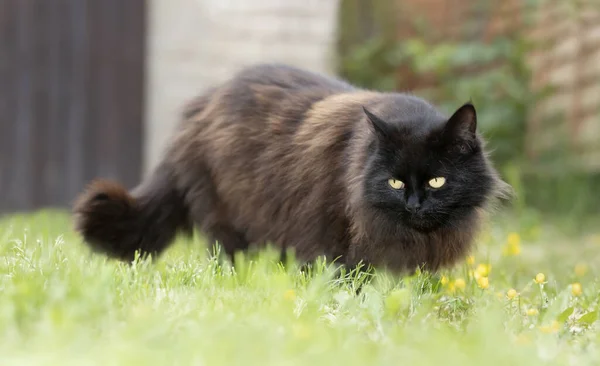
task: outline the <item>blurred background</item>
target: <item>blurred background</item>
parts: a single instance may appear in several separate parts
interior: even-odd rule
[[[0,0],[0,214],[54,207],[67,208],[89,180],[99,177],[115,179],[132,188],[156,164],[184,103],[208,87],[225,79],[241,68],[254,63],[278,61],[342,77],[364,88],[410,92],[430,99],[448,113],[471,98],[479,113],[479,127],[489,142],[493,161],[519,194],[512,208],[518,211],[570,219],[576,225],[598,219],[600,199],[600,4],[593,0],[168,0]]]

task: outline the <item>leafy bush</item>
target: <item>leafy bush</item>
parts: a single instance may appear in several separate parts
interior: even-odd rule
[[[415,91],[415,93],[434,101],[446,112],[450,113],[463,103],[471,99],[478,110],[478,118],[481,130],[489,138],[494,160],[502,166],[519,162],[524,154],[526,122],[531,109],[542,94],[530,91],[530,73],[525,63],[524,51],[531,46],[523,40],[517,39],[499,38],[488,44],[480,42],[427,44],[424,40],[416,38],[390,43],[381,38],[375,38],[356,47],[340,62],[340,73],[353,82],[363,87],[381,90],[407,90],[403,85],[404,76],[398,70],[407,69],[421,81],[430,81],[432,87]]]

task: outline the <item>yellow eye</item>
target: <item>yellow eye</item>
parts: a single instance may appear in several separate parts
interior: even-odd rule
[[[392,178],[388,180],[388,184],[394,189],[399,190],[397,189],[401,189],[404,187],[404,183],[402,181],[398,180]]]
[[[441,177],[431,179],[428,183],[433,188],[438,188],[442,187],[445,183],[445,178]]]

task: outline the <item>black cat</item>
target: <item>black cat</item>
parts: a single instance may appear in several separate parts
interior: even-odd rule
[[[113,257],[131,261],[135,252],[160,254],[171,242],[178,230],[189,232],[194,225],[229,254],[267,243],[294,250],[298,259],[307,262],[321,255],[351,266],[360,261],[400,272],[420,266],[433,270],[452,265],[467,255],[485,211],[494,198],[509,198],[510,187],[500,179],[488,160],[477,127],[476,111],[472,104],[462,105],[449,119],[423,99],[404,94],[364,91],[341,81],[283,65],[258,65],[244,70],[228,81],[210,90],[189,104],[161,162],[152,175],[130,193],[118,184],[105,181],[94,181],[78,200],[74,208],[76,227],[90,246]]]

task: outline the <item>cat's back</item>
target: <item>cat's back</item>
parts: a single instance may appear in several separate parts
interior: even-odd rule
[[[328,96],[339,93],[350,92],[356,90],[353,86],[341,80],[329,76],[283,64],[258,64],[241,70],[219,86],[211,88],[205,93],[189,103],[184,111],[184,115],[187,120],[209,122],[203,116],[216,113],[227,115],[233,115],[237,113],[247,113],[246,120],[271,111],[282,110],[293,107],[297,110],[301,108],[309,108],[311,104]]]
[[[360,92],[355,87],[341,80],[328,76],[282,64],[259,64],[242,70],[222,84],[212,88],[188,104],[184,112],[184,118],[176,134],[174,145],[190,146],[188,153],[201,153],[206,159],[224,164],[240,164],[239,154],[256,156],[272,149],[286,149],[300,130],[311,130],[309,114],[319,102],[329,98]]]
[[[260,64],[248,67],[238,72],[231,80],[231,84],[237,87],[245,85],[250,85],[254,84],[275,86],[280,88],[289,90],[318,89],[327,94],[336,93],[355,90],[355,87],[342,80],[330,76],[284,64],[270,63],[272,64]]]
[[[285,241],[284,236],[320,237],[325,229],[314,228],[314,234],[306,231],[317,222],[328,225],[326,215],[332,211],[330,205],[342,191],[334,180],[341,165],[342,146],[354,119],[341,114],[350,103],[357,112],[360,107],[352,97],[363,92],[338,79],[284,65],[266,64],[247,68],[191,103],[186,112],[186,119],[176,134],[171,151],[178,170],[188,183],[199,179],[192,174],[201,165],[210,176],[219,202],[219,217],[236,228],[243,229],[251,241]],[[340,223],[329,222],[330,226]]]

